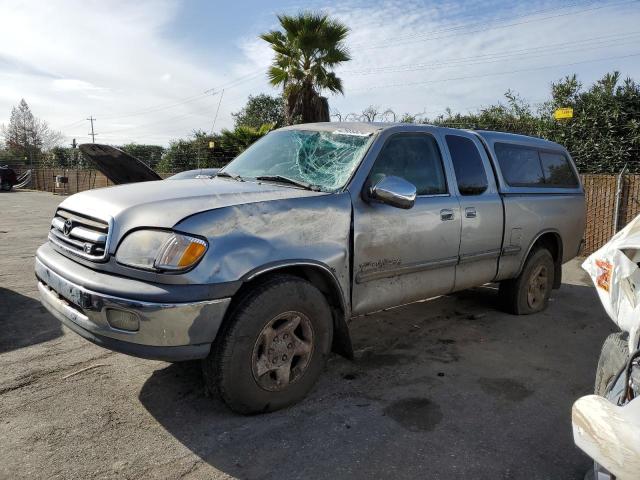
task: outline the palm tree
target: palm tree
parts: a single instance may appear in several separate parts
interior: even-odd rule
[[[271,131],[275,127],[275,123],[267,123],[258,128],[245,125],[239,125],[233,130],[224,129],[221,131],[220,140],[221,147],[228,151],[240,153],[250,146],[254,142]]]
[[[342,81],[332,71],[339,63],[351,60],[344,42],[350,28],[322,13],[303,12],[293,16],[279,14],[278,19],[283,30],[273,30],[259,36],[270,44],[275,53],[275,58],[268,72],[270,83],[275,86],[282,86],[285,103],[285,112],[288,124],[303,122],[329,121],[329,110],[327,98],[320,95],[323,90],[328,90],[334,93],[343,93]]]

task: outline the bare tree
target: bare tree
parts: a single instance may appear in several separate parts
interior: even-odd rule
[[[342,122],[343,120],[343,118],[341,112],[336,109],[333,109],[330,115],[331,118],[338,122]]]
[[[381,117],[383,122],[396,122],[396,118],[397,118],[396,114],[391,108],[387,108],[383,113],[382,111]]]
[[[375,122],[377,117],[381,114],[380,109],[378,106],[371,105],[369,106],[363,110],[361,116],[363,121],[370,122]]]
[[[376,122],[376,121],[383,122],[395,122],[397,118],[396,114],[390,107],[383,111],[379,106],[371,105],[362,110],[361,114],[351,113],[345,117],[347,121]]]

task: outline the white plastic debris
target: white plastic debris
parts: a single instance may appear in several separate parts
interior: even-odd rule
[[[623,229],[615,235],[602,247],[587,258],[582,265],[583,269],[589,274],[593,281],[601,301],[608,315],[624,331],[629,332],[629,348],[630,352],[638,348],[640,341],[640,269],[637,264],[640,260],[640,216],[638,216]]]

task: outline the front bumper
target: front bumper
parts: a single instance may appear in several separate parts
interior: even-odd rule
[[[45,263],[45,258],[36,257],[35,269],[42,305],[65,325],[91,342],[112,350],[144,358],[173,361],[203,358],[207,356],[229,304],[230,298],[194,302],[162,303],[135,300],[136,292],[130,291],[131,298],[117,297],[86,288],[65,278],[64,272],[56,271]],[[137,331],[128,331],[111,327],[107,319],[107,310],[116,310],[135,314],[139,321]],[[96,272],[74,263],[74,278],[85,269],[95,282]],[[113,283],[113,275],[97,274],[107,276]]]

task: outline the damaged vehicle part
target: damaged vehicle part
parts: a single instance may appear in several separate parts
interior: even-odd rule
[[[595,395],[583,397],[576,401],[572,410],[573,438],[577,446],[594,459],[594,474],[596,479],[603,480],[617,479],[622,480],[638,478],[640,469],[640,387],[640,270],[637,265],[640,260],[640,217],[637,217],[606,244],[586,259],[582,266],[590,276],[605,310],[621,331],[610,335],[604,342],[596,374]]]
[[[541,139],[493,132],[475,132],[429,126],[330,122],[286,127],[272,132],[255,143],[212,178],[147,183],[87,191],[64,199],[51,222],[48,242],[37,251],[36,270],[43,305],[69,327],[92,342],[133,355],[170,360],[202,359],[205,384],[237,412],[252,413],[276,410],[299,401],[312,388],[331,350],[352,358],[353,352],[347,322],[353,317],[494,281],[501,282],[501,296],[508,311],[525,315],[545,308],[552,289],[559,288],[561,265],[575,256],[581,243],[584,224],[584,194],[571,159],[562,146]],[[563,174],[550,175],[550,163]]]

